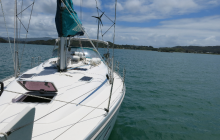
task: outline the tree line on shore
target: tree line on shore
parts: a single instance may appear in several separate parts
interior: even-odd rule
[[[114,44],[114,48],[117,49],[124,49],[141,50],[146,50],[162,52],[174,52],[191,53],[199,53],[216,54],[220,54],[220,46],[184,46],[166,47],[155,48],[152,46],[146,46],[128,45],[122,45]],[[32,44],[43,45],[55,45],[55,39],[50,39],[48,40],[40,40],[30,41],[24,42],[26,41],[20,41],[20,43]],[[89,41],[83,41],[81,42],[82,46],[91,47],[93,47],[92,46]],[[76,46],[80,47],[80,42],[78,41],[71,41],[71,46]],[[0,43],[6,43],[9,42],[2,38],[0,38]],[[103,48],[107,47],[107,46],[101,43],[99,43],[99,48]],[[111,48],[113,47],[113,43],[112,42],[108,42],[109,44],[109,48]],[[95,44],[96,46],[96,42],[92,42]]]
[[[174,46],[176,47],[168,48],[170,47],[159,48],[159,50],[157,51],[164,52],[175,52],[190,53],[199,53],[214,54],[220,54],[220,46]]]

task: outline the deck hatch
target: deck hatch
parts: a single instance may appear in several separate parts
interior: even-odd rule
[[[24,74],[19,78],[31,78],[36,74]]]
[[[92,77],[85,76],[81,78],[80,81],[91,81],[92,79]]]
[[[43,92],[45,93],[37,92],[27,92],[26,95],[23,95],[19,96],[16,100],[15,98],[15,102],[19,102],[34,103],[50,103],[53,98],[58,94],[54,93],[49,93]],[[42,99],[44,98],[48,98],[49,99]],[[32,97],[34,96],[38,96],[38,97]],[[43,98],[37,98],[39,97],[43,97]],[[31,96],[32,94],[33,96]]]
[[[33,81],[18,81],[19,84],[27,90],[30,91],[37,91],[52,92],[57,92],[57,90],[53,84],[54,83],[49,82],[45,82],[41,81],[43,82]]]
[[[78,70],[83,71],[87,71],[87,69],[85,68],[74,68],[70,70]]]

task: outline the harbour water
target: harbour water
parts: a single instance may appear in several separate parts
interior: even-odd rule
[[[123,50],[115,49],[115,59],[120,62],[120,72],[124,66],[126,69],[126,95],[121,107],[117,120],[109,139],[112,140],[144,140],[148,139],[153,140],[205,140],[220,140],[220,74],[220,55],[200,54],[174,53],[167,53],[147,51],[129,50]],[[37,66],[37,57],[41,56],[41,61],[51,58],[52,54],[53,46],[39,45],[26,45],[21,63],[21,72],[31,68],[31,61],[32,57],[36,58],[35,62]],[[0,46],[0,79],[2,79],[13,74],[13,63],[9,45],[1,43]],[[104,51],[104,49],[99,49],[100,51]]]

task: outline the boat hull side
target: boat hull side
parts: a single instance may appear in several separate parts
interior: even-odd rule
[[[117,111],[105,127],[98,135],[95,139],[96,140],[108,140],[109,137],[116,121],[118,113],[120,108],[117,110]]]
[[[112,110],[106,117],[100,124],[100,125],[95,128],[92,133],[91,133],[84,139],[89,140],[107,140],[109,137],[114,126],[115,122],[117,118],[118,113],[120,109],[121,104],[124,98],[126,90],[125,92],[125,88],[126,89],[124,85],[124,88],[123,93],[117,104]]]

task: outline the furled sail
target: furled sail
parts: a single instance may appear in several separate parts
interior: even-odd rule
[[[57,10],[55,19],[56,25],[57,30],[59,38],[60,37],[66,37],[78,35],[82,35],[84,34],[80,27],[81,26],[81,22],[78,17],[76,12],[74,10],[72,0],[57,0]]]

